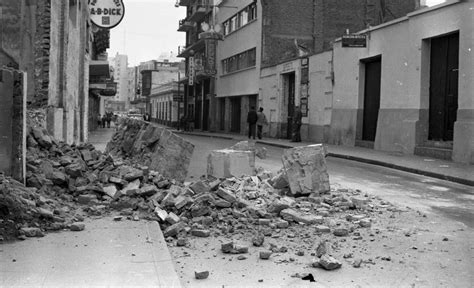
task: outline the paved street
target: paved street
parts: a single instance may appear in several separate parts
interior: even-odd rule
[[[472,187],[401,171],[328,156],[327,163],[332,187],[358,189],[371,196],[378,196],[387,201],[417,211],[418,217],[410,213],[398,214],[401,219],[387,223],[381,219],[379,225],[371,231],[378,231],[380,237],[369,241],[362,255],[378,259],[383,255],[391,255],[392,261],[361,270],[346,268],[334,279],[331,273],[324,272],[320,273],[311,268],[305,269],[304,261],[289,262],[284,265],[277,264],[286,261],[283,253],[276,262],[268,263],[257,261],[232,261],[232,258],[216,258],[215,250],[208,247],[217,247],[227,238],[223,237],[208,240],[196,239],[191,240],[191,249],[170,247],[178,271],[186,287],[218,287],[224,284],[237,287],[235,283],[246,286],[253,286],[259,279],[264,281],[264,287],[278,286],[287,287],[306,285],[288,275],[305,272],[317,273],[318,283],[306,287],[410,287],[463,287],[474,280],[472,275],[468,272],[474,261],[474,247],[471,240],[474,235],[474,192]],[[205,173],[205,165],[208,153],[212,150],[230,147],[238,141],[233,140],[186,135],[180,135],[196,145],[189,171],[188,180],[196,179]],[[257,158],[257,165],[274,172],[282,167],[281,158],[283,148],[265,145],[268,150],[268,158],[263,160]],[[192,271],[196,269],[209,269],[213,275],[205,282],[200,282],[193,279]],[[361,244],[340,242],[341,250],[348,252]],[[439,242],[440,237],[445,237],[450,242]],[[301,240],[289,238],[290,244]]]
[[[382,196],[388,200],[404,205],[408,205],[426,212],[438,214],[461,222],[470,228],[474,228],[474,191],[473,187],[396,170],[338,158],[328,157],[327,161],[331,183],[365,191],[378,196]],[[196,180],[205,173],[205,164],[207,160],[207,156],[212,150],[230,147],[238,141],[218,138],[211,138],[189,135],[180,135],[196,145],[188,175],[188,180]],[[268,152],[267,159],[256,159],[256,165],[273,172],[277,171],[282,167],[281,158],[283,148],[268,145],[264,145]]]

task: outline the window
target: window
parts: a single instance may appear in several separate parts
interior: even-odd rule
[[[240,20],[241,26],[247,25],[246,24],[248,23],[248,8],[246,8],[239,13],[241,21]]]
[[[223,73],[224,74],[230,73],[236,71],[242,70],[248,68],[256,66],[256,47],[251,49],[243,52],[225,59],[222,61]]]
[[[257,7],[255,2],[253,3],[252,4],[248,6],[248,20],[249,22],[257,18]]]
[[[236,14],[231,17],[227,20],[223,22],[224,31],[223,31],[225,36],[226,35],[246,25],[251,21],[257,18],[257,9],[256,2],[253,2],[253,3],[243,9]]]
[[[233,16],[230,20],[230,32],[237,30],[238,26],[237,28],[237,16]]]

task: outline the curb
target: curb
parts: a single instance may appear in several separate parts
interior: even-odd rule
[[[377,160],[370,159],[347,155],[328,152],[328,157],[338,158],[360,162],[389,168],[411,173],[430,177],[457,183],[469,186],[474,186],[474,181],[467,179],[442,174],[409,167],[402,166]]]
[[[474,186],[474,180],[471,180],[443,174],[423,170],[394,164],[372,159],[370,159],[354,156],[329,152],[328,152],[327,156],[335,158],[338,158],[355,161],[368,164],[384,167],[402,171],[411,173],[430,177],[438,179],[452,182],[469,186]],[[234,140],[236,138],[231,137],[216,135],[211,135],[195,133],[177,131],[174,133],[213,138],[217,138],[230,140]],[[285,144],[275,143],[257,140],[256,142],[265,145],[272,146],[282,148],[294,148],[294,146],[289,145]]]
[[[170,130],[174,133],[177,134],[186,135],[197,136],[210,138],[214,138],[230,140],[234,140],[234,138],[232,137],[223,136],[219,135],[211,135],[195,133],[183,131],[174,130]]]

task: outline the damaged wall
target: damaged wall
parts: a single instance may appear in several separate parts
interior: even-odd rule
[[[112,139],[107,145],[106,152],[114,155],[130,157],[141,164],[146,166],[150,169],[158,172],[165,177],[175,179],[182,182],[186,179],[187,172],[194,148],[194,145],[168,130],[140,120],[130,119],[121,119],[120,125]]]

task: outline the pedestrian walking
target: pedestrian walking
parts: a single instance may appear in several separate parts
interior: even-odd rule
[[[143,116],[144,121],[149,122],[150,121],[150,117],[149,113],[145,113]]]
[[[107,112],[106,115],[107,128],[110,128],[110,124],[112,119],[111,112]]]
[[[268,123],[266,116],[263,112],[264,108],[262,107],[260,107],[258,112],[257,113],[257,135],[258,139],[262,139],[263,133],[263,126],[267,125]]]
[[[102,125],[102,128],[105,128],[106,126],[106,120],[107,122],[106,118],[106,114],[105,113],[102,117],[101,121]]]
[[[102,124],[102,116],[103,115],[99,114],[97,120],[98,127],[100,128]]]
[[[255,112],[255,107],[252,106],[247,116],[248,130],[249,128],[248,136],[249,140],[251,138],[255,139],[256,125],[258,116],[256,110]]]
[[[300,131],[302,123],[302,114],[301,110],[299,106],[295,106],[295,109],[293,117],[293,129],[292,138],[291,142],[301,142],[301,138]]]

